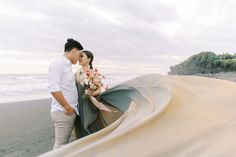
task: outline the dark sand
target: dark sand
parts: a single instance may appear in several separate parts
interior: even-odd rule
[[[50,107],[51,99],[43,99],[41,100],[35,100],[29,101],[8,103],[0,104],[0,157],[30,157],[39,155],[52,149],[54,141],[54,132],[51,120],[50,113]]]

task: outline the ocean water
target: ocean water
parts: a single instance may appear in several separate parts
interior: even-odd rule
[[[10,102],[28,100],[36,99],[49,98],[50,96],[49,92],[48,91],[48,86],[47,75],[45,74],[15,74],[17,75],[11,74],[1,74],[0,77],[0,103],[6,102]],[[105,77],[104,83],[110,87],[111,87],[122,82],[133,78],[142,74],[122,74],[118,73],[120,74],[105,74],[104,73]]]

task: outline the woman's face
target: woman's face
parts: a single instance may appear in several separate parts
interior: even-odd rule
[[[89,63],[91,59],[87,57],[87,55],[83,52],[82,52],[79,60],[79,64],[82,66],[87,65],[89,65]]]

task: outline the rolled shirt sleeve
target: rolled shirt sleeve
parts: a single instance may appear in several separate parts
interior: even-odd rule
[[[48,78],[48,82],[49,86],[48,84],[49,91],[50,93],[54,92],[61,91],[60,84],[63,71],[63,67],[62,69],[60,64],[57,63],[59,62],[53,62],[49,67]]]

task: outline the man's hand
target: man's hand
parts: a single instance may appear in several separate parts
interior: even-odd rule
[[[72,116],[74,112],[74,109],[70,106],[68,104],[68,107],[65,107],[65,114],[69,116]]]
[[[69,116],[72,116],[74,111],[74,110],[68,103],[64,97],[61,91],[57,91],[59,92],[53,92],[51,93],[55,99],[59,102],[59,104],[63,106],[65,110],[65,114]]]

